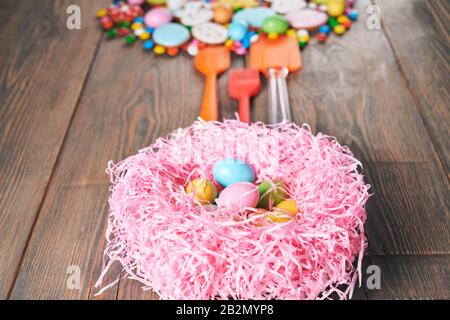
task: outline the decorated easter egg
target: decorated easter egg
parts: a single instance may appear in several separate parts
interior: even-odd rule
[[[293,11],[302,9],[306,7],[307,5],[306,1],[302,0],[273,0],[271,6],[272,9],[278,13],[282,14],[286,14]]]
[[[256,206],[258,202],[259,198],[258,188],[255,184],[248,182],[239,182],[228,186],[220,193],[219,197],[216,202],[219,208],[223,208],[232,211],[232,212],[241,211],[245,208],[251,208]]]
[[[220,183],[222,186],[226,187],[238,182],[254,182],[255,178],[255,173],[253,168],[242,160],[230,158],[227,158],[216,163],[213,168],[213,175],[216,181]]]
[[[296,215],[298,212],[297,202],[294,200],[290,199],[288,200],[284,200],[279,203],[275,208],[275,211],[284,212],[288,214]]]
[[[189,183],[186,188],[186,193],[193,195],[195,199],[199,201],[202,204],[210,204],[216,199],[217,195],[217,191],[214,183],[206,179],[197,178]]]
[[[228,6],[224,5],[218,5],[214,10],[213,20],[217,23],[224,24],[228,23],[231,20],[233,13],[232,9]]]
[[[270,34],[282,34],[286,32],[289,28],[289,22],[283,17],[278,15],[276,16],[272,16],[265,19],[262,24],[262,30],[267,33]]]
[[[261,27],[264,20],[268,17],[276,15],[275,11],[269,8],[261,7],[255,8],[248,8],[237,12],[233,17],[233,21],[238,21],[244,24],[247,24],[253,27],[257,28]]]
[[[152,9],[145,14],[144,20],[147,27],[156,28],[168,23],[171,22],[171,21],[173,17],[170,11],[165,8],[161,7],[157,7],[157,8]]]
[[[333,17],[337,17],[343,14],[345,10],[345,0],[328,0],[327,5],[327,14]]]
[[[170,47],[180,46],[188,40],[190,36],[188,29],[182,25],[177,23],[168,23],[156,29],[153,34],[153,41],[158,44],[163,46]]]
[[[195,25],[191,30],[193,37],[202,42],[208,44],[220,44],[224,43],[227,39],[228,35],[228,31],[223,25],[211,22],[206,22],[201,24]]]
[[[280,180],[277,179],[273,181],[273,183],[269,181],[265,181],[259,184],[258,187],[260,198],[258,205],[259,208],[271,209],[272,206],[276,206],[285,199],[286,195],[286,191],[284,185]]]
[[[286,18],[289,22],[293,28],[299,29],[303,29],[314,30],[318,28],[322,25],[326,23],[328,19],[328,15],[326,13],[315,10],[307,9],[297,10],[286,15]]]
[[[228,28],[228,37],[233,40],[236,41],[241,41],[246,35],[248,30],[247,26],[237,21],[235,21],[231,23]]]

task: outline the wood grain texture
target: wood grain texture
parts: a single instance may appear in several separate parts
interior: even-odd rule
[[[126,48],[121,40],[103,42],[80,101],[80,105],[72,123],[44,203],[12,294],[11,299],[85,299],[89,298],[104,299],[116,299],[117,286],[98,297],[94,296],[97,291],[93,286],[99,275],[105,238],[109,179],[105,174],[106,162],[111,159],[117,162],[153,142],[157,137],[166,135],[177,128],[190,125],[198,114],[203,88],[203,77],[194,71],[191,57],[184,55],[175,58],[159,57],[146,53],[138,47]],[[78,265],[81,269],[82,281],[80,290],[68,290],[66,286],[67,277],[66,270],[68,265]],[[223,92],[219,97],[226,115],[230,115],[232,104]],[[119,297],[130,298],[134,291],[128,289]],[[226,76],[220,79],[219,83],[222,93],[226,84]],[[116,275],[112,275],[104,284],[115,279]],[[126,283],[121,287],[129,288]],[[142,293],[136,293],[135,299]]]
[[[407,81],[408,86],[417,105],[424,122],[448,174],[450,173],[450,110],[449,106],[450,96],[449,92],[450,84],[450,2],[445,0],[432,0],[428,1],[416,0],[402,0],[398,1],[376,0],[375,3],[380,6],[383,26],[398,59],[399,66]]]
[[[0,105],[0,185],[2,189],[0,195],[0,299],[6,298],[14,278],[43,198],[71,118],[73,114],[99,40],[100,32],[96,31],[87,33],[76,30],[70,32],[66,27],[66,7],[74,1],[17,1],[7,0],[0,3]],[[78,0],[81,10],[87,12],[92,11],[94,7],[91,1]],[[94,28],[94,21],[86,20],[81,22],[83,28]]]
[[[363,16],[370,1],[359,0],[356,5],[362,17],[343,38],[332,35],[325,45],[320,45],[313,41],[303,53],[304,68],[289,77],[289,89],[293,118],[297,124],[308,123],[314,132],[323,132],[337,137],[341,144],[347,145],[362,162],[367,179],[373,186],[372,191],[375,195],[369,200],[367,229],[371,254],[415,254],[448,253],[448,207],[449,191],[444,172],[411,94],[400,70],[389,42],[383,30],[367,30]],[[254,102],[254,109],[258,119],[267,121],[267,86]]]
[[[371,264],[379,266],[381,273],[381,289],[367,290],[368,300],[378,299],[394,299],[398,300],[411,299],[450,299],[450,255],[431,255],[429,256],[374,256],[369,259]],[[367,274],[363,280],[367,281]]]

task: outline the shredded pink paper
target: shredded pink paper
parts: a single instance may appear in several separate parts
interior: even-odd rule
[[[361,273],[361,264],[367,241],[364,233],[365,209],[369,186],[364,183],[361,164],[347,147],[343,147],[332,137],[321,134],[313,135],[307,125],[300,127],[289,122],[270,127],[260,123],[248,125],[235,120],[208,123],[198,120],[189,128],[181,129],[117,164],[109,163],[108,172],[111,177],[110,213],[106,237],[107,243],[104,254],[105,264],[96,287],[102,286],[102,279],[112,264],[119,261],[126,276],[141,282],[144,289],[154,290],[163,299],[310,299],[349,298]],[[257,175],[257,181],[280,179],[286,184],[290,198],[296,200],[301,211],[293,220],[285,223],[266,223],[261,226],[254,222],[262,216],[239,214],[208,206],[201,206],[183,190],[187,182],[198,177],[212,179],[212,168],[217,161],[231,157],[239,158],[253,165]],[[111,286],[107,284],[100,292]]]

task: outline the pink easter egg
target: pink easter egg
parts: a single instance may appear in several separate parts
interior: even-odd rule
[[[172,21],[173,17],[170,11],[163,7],[159,7],[157,8],[152,9],[145,15],[144,19],[146,26],[153,28],[157,28],[161,26],[169,23]]]
[[[217,203],[219,208],[224,208],[230,211],[234,212],[241,211],[246,207],[255,208],[259,200],[259,195],[258,188],[255,184],[248,182],[239,182],[231,185],[227,187],[220,193]]]

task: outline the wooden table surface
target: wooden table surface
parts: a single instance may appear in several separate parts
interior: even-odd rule
[[[108,160],[119,161],[177,128],[190,125],[198,114],[204,79],[194,70],[192,59],[184,54],[175,58],[158,57],[144,52],[138,45],[128,49],[120,40],[106,41],[94,17],[95,11],[108,1],[72,0],[1,0],[0,9],[0,299],[156,299],[155,293],[141,290],[139,282],[123,280],[98,297],[94,285],[100,273],[105,237],[109,180],[104,171]],[[373,197],[368,201],[366,227],[369,243],[363,266],[378,265],[381,271],[381,290],[369,290],[365,285],[356,291],[354,298],[361,299],[450,299],[449,200],[449,131],[450,115],[449,20],[450,4],[445,0],[374,0],[381,9],[382,30],[369,30],[366,25],[368,0],[358,0],[358,8],[361,18],[343,38],[332,36],[324,46],[313,42],[304,52],[304,70],[290,77],[289,86],[295,123],[309,123],[314,131],[334,135],[362,161],[367,182],[372,185]],[[237,104],[226,95],[228,72],[219,80],[221,117],[234,117]],[[79,4],[82,15],[82,29],[70,31],[65,27],[66,9],[69,4]],[[253,102],[253,119],[267,121],[267,85],[264,81],[263,91]],[[68,267],[72,265],[80,266],[80,289],[68,289]],[[246,66],[245,58],[234,56],[233,67]],[[120,269],[116,266],[104,282],[114,280]],[[368,278],[364,268],[363,280]]]

